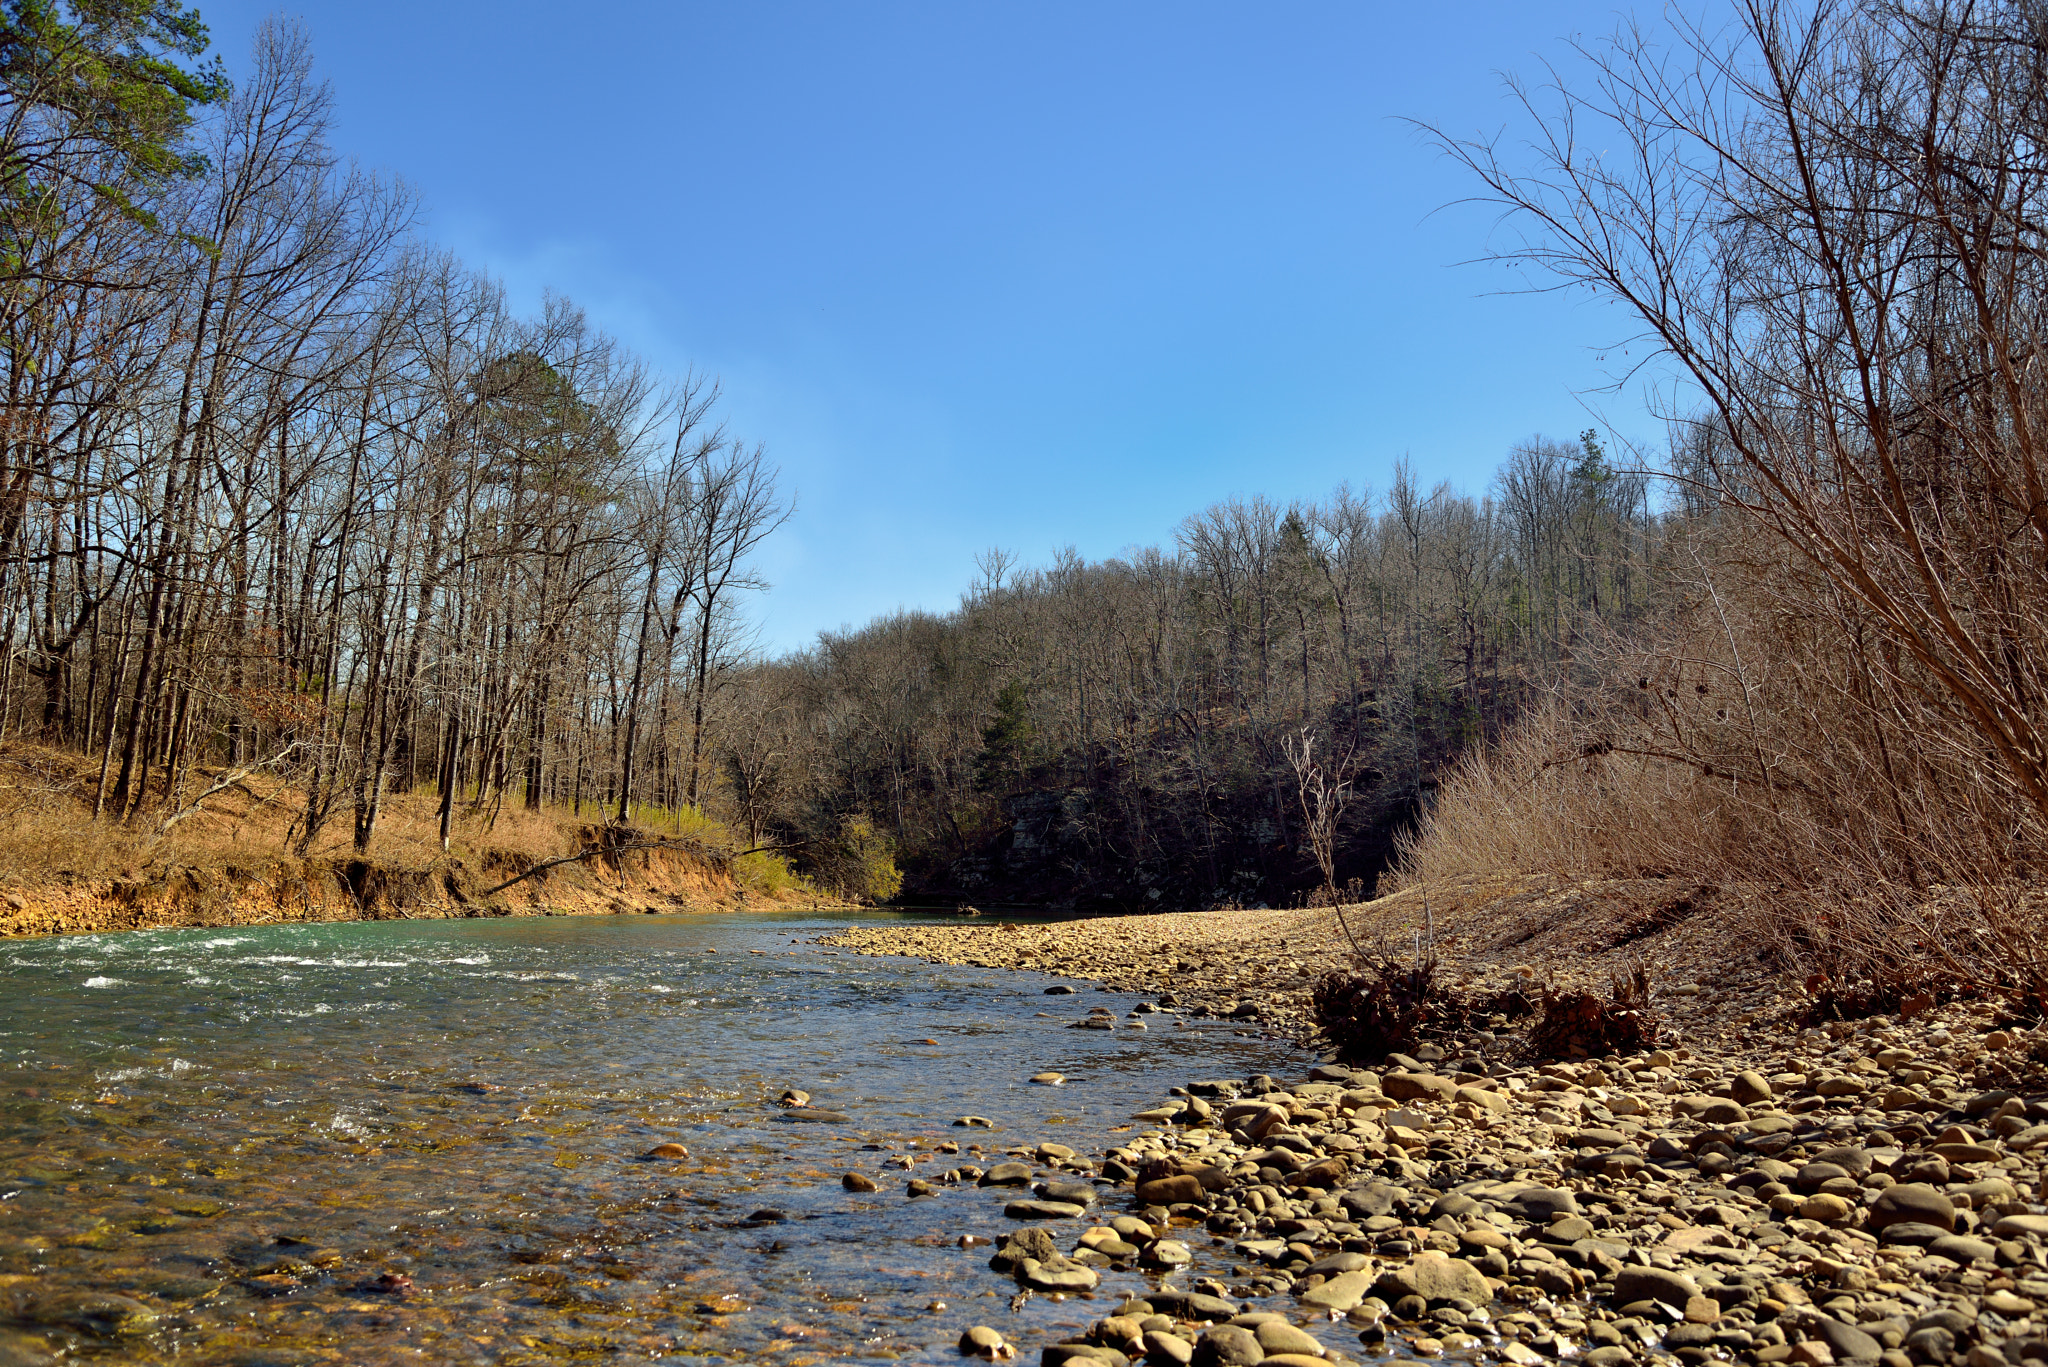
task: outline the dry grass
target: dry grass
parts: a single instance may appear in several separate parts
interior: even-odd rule
[[[1983,772],[1981,743],[1937,709],[1916,712],[1898,705],[1902,662],[1877,660],[1859,641],[1856,617],[1796,567],[1735,539],[1648,644],[1611,641],[1592,659],[1589,677],[1536,710],[1491,750],[1471,755],[1442,783],[1436,805],[1406,841],[1393,887],[1410,889],[1512,875],[1662,883],[1676,890],[1714,888],[1718,922],[1820,992],[1888,1000],[1935,979],[1962,982],[1967,990],[2036,993],[2048,982],[2048,900],[2033,893],[2033,866],[2048,842],[2039,814]],[[1870,676],[1879,669],[1893,671],[1882,688]]]
[[[0,747],[0,867],[16,885],[87,884],[144,877],[163,869],[255,870],[307,861],[354,860],[352,812],[341,803],[302,856],[294,844],[294,820],[304,811],[302,788],[260,775],[208,799],[201,808],[160,833],[161,809],[146,809],[128,823],[91,815],[97,769],[88,759],[61,751],[12,743]],[[534,810],[509,805],[493,813],[458,804],[445,856],[438,837],[438,795],[431,791],[385,795],[371,847],[362,857],[385,870],[420,872],[452,860],[476,867],[518,867],[578,852],[583,831],[602,822],[601,810],[587,802],[579,813],[563,805]],[[636,809],[631,815],[656,835],[696,842],[710,851],[735,848],[723,825],[692,811]],[[755,853],[732,870],[736,883],[770,897],[808,893],[809,889],[774,855]]]
[[[304,801],[302,791],[261,775],[209,799],[203,808],[159,835],[160,809],[146,808],[128,823],[91,815],[95,771],[87,760],[57,751],[11,744],[0,750],[0,861],[22,879],[133,877],[152,865],[210,867],[251,866],[300,857],[289,838]],[[574,851],[573,824],[562,811],[503,810],[493,825],[486,816],[458,811],[449,853],[463,858],[492,850],[545,858]],[[403,869],[425,867],[440,858],[436,794],[425,792],[387,796],[368,857]],[[344,809],[332,816],[304,854],[311,858],[354,857],[351,817]]]
[[[1551,703],[1513,730],[1499,745],[1466,758],[1441,785],[1436,806],[1402,846],[1403,861],[1389,885],[1397,888],[1450,883],[1470,877],[1514,873],[1539,873],[1561,878],[1633,878],[1674,869],[1717,866],[1741,822],[1729,822],[1725,808],[1688,770],[1669,762],[1641,757],[1580,753],[1591,744],[1559,703]]]

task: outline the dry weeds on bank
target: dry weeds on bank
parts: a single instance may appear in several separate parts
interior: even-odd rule
[[[129,824],[92,816],[95,769],[86,759],[52,748],[0,745],[0,935],[14,936],[140,928],[312,921],[674,911],[795,895],[800,891],[780,864],[759,855],[733,860],[734,845],[716,822],[667,820],[654,830],[605,826],[595,808],[460,812],[449,848],[439,848],[435,794],[391,794],[371,851],[358,856],[344,822],[296,854],[293,825],[304,795],[270,778],[251,775],[179,811],[147,810]],[[580,855],[506,888],[498,886],[551,860]]]

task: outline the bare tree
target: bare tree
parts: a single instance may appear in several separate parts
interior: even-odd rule
[[[700,803],[705,711],[708,698],[726,661],[716,649],[737,593],[766,588],[766,582],[747,564],[754,549],[793,515],[794,501],[785,501],[777,488],[778,471],[767,463],[764,449],[730,442],[700,450],[687,465],[692,517],[689,544],[695,578],[688,591],[695,608],[694,638],[690,654],[691,716],[685,801],[692,805]]]
[[[1699,402],[1710,490],[1810,564],[1883,647],[1866,657],[1879,710],[1924,712],[1916,749],[1963,783],[1992,785],[2005,811],[1993,825],[2024,821],[2034,843],[2048,820],[2048,734],[2043,731],[2048,635],[2048,482],[2043,460],[2044,394],[2036,377],[2048,267],[2037,203],[2048,169],[2038,147],[2038,111],[2047,87],[2039,12],[2028,6],[1943,0],[1895,5],[1746,0],[1727,32],[1678,18],[1657,32],[1634,26],[1578,51],[1594,73],[1585,88],[1513,86],[1534,136],[1532,152],[1507,154],[1496,140],[1441,139],[1527,232],[1502,254],[1556,281],[1615,301],[1643,325],[1628,347],[1636,368],[1662,357]]]
[[[1303,831],[1321,875],[1326,902],[1341,915],[1341,902],[1336,881],[1339,830],[1342,818],[1354,794],[1348,770],[1354,754],[1350,747],[1335,750],[1327,761],[1316,756],[1316,734],[1306,727],[1282,739],[1283,748],[1295,777],[1303,821]]]

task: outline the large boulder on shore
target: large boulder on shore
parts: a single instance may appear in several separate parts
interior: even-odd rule
[[[1639,1301],[1654,1301],[1683,1311],[1690,1301],[1701,1294],[1698,1285],[1692,1278],[1678,1272],[1652,1267],[1623,1266],[1616,1274],[1613,1297],[1616,1303],[1624,1305]]]
[[[1880,1192],[1870,1207],[1865,1227],[1873,1232],[1898,1224],[1915,1223],[1935,1226],[1944,1231],[1953,1232],[1955,1225],[1955,1208],[1945,1193],[1926,1183],[1906,1183],[1890,1187]]]
[[[1435,1074],[1390,1072],[1383,1077],[1381,1085],[1384,1096],[1399,1101],[1434,1099],[1449,1101],[1455,1098],[1459,1086],[1452,1080]]]
[[[1407,1264],[1381,1273],[1373,1289],[1391,1304],[1403,1297],[1413,1295],[1433,1303],[1462,1298],[1480,1305],[1493,1300],[1493,1292],[1484,1274],[1470,1262],[1432,1251],[1420,1254]]]

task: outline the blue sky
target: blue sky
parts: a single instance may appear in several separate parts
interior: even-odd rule
[[[1502,295],[1500,268],[1458,265],[1486,248],[1493,213],[1446,206],[1472,189],[1401,117],[1477,132],[1508,121],[1497,72],[1534,72],[1570,35],[1611,29],[1614,6],[1132,3],[473,3],[469,0],[321,0],[296,7],[337,97],[339,150],[414,185],[427,205],[427,233],[531,303],[555,289],[662,369],[718,375],[732,429],[769,447],[801,509],[761,557],[774,589],[755,606],[766,646],[780,650],[900,607],[951,608],[983,547],[1000,544],[1035,564],[1068,543],[1091,558],[1169,539],[1180,518],[1230,494],[1315,498],[1342,481],[1381,489],[1404,453],[1424,476],[1479,490],[1511,442],[1535,432],[1569,438],[1601,411],[1625,437],[1654,440],[1661,428],[1634,401],[1603,394],[1602,348],[1626,330],[1612,314],[1556,296]],[[232,70],[269,5],[212,1],[201,8]]]

